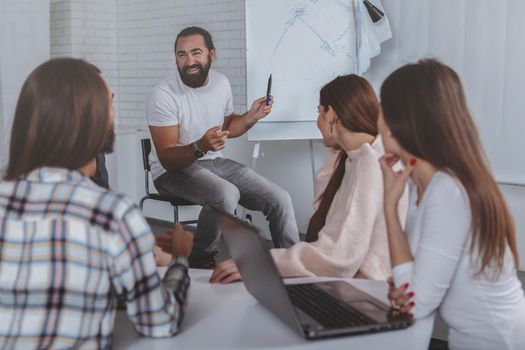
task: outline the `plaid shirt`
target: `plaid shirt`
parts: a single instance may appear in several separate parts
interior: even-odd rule
[[[183,318],[189,284],[186,258],[174,258],[163,281],[158,275],[153,254],[154,238],[138,207],[125,197],[98,187],[78,172],[54,168],[42,168],[31,173],[24,179],[12,182],[0,182],[0,348],[40,349],[55,348],[109,348],[111,345],[117,298],[125,301],[128,315],[138,333],[153,337],[170,336],[177,332]]]

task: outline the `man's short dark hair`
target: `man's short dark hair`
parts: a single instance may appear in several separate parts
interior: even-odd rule
[[[191,26],[184,29],[178,34],[174,44],[174,50],[176,54],[176,49],[177,43],[179,38],[184,37],[186,37],[194,35],[200,35],[203,37],[205,45],[210,52],[213,49],[215,49],[212,38],[211,34],[206,30],[200,27],[195,26]]]

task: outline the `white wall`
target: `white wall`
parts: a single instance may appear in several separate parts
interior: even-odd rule
[[[522,97],[521,87],[525,78],[525,70],[522,65],[525,58],[525,46],[520,44],[525,27],[525,23],[520,15],[525,11],[525,2],[517,0],[482,0],[474,1],[440,0],[390,0],[384,2],[386,11],[390,17],[394,36],[385,46],[384,54],[376,60],[368,77],[378,86],[389,72],[405,63],[417,60],[423,57],[437,57],[457,71],[462,81],[468,101],[487,155],[497,180],[507,182],[525,184],[525,163],[515,161],[522,157],[522,137],[525,133],[525,101]]]
[[[28,75],[37,65],[49,58],[49,0],[0,0],[0,7],[0,126],[0,169],[4,167],[7,161],[9,137],[13,116],[21,86]]]
[[[97,65],[102,71],[116,95],[115,103],[117,108],[119,103],[117,53],[117,0],[50,0],[50,14],[51,57],[59,57],[68,56],[85,59]]]

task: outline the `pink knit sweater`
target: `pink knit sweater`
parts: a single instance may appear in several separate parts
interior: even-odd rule
[[[349,151],[342,183],[335,196],[328,212],[325,224],[319,233],[319,239],[312,243],[300,242],[287,249],[272,249],[271,253],[282,276],[286,277],[305,276],[324,276],[353,277],[359,272],[361,276],[376,280],[384,280],[391,275],[391,270],[386,225],[383,210],[383,183],[382,174],[378,160],[384,153],[382,142],[379,136],[371,145],[367,143],[356,150]],[[325,163],[317,174],[316,199],[314,204],[315,208],[334,170],[338,152],[330,149]],[[407,208],[407,191],[400,200],[399,213],[404,226]]]

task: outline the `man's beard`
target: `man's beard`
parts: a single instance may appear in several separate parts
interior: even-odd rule
[[[208,56],[208,62],[204,65],[197,63],[193,65],[183,67],[182,69],[177,66],[182,82],[186,85],[192,88],[197,88],[203,86],[208,76],[209,71],[211,66],[211,58],[212,57]],[[194,74],[189,74],[186,72],[194,68],[198,68],[198,72]]]
[[[114,152],[114,148],[115,138],[116,138],[114,124],[112,124],[112,125],[104,143],[104,145],[101,152],[105,154],[109,154]]]

